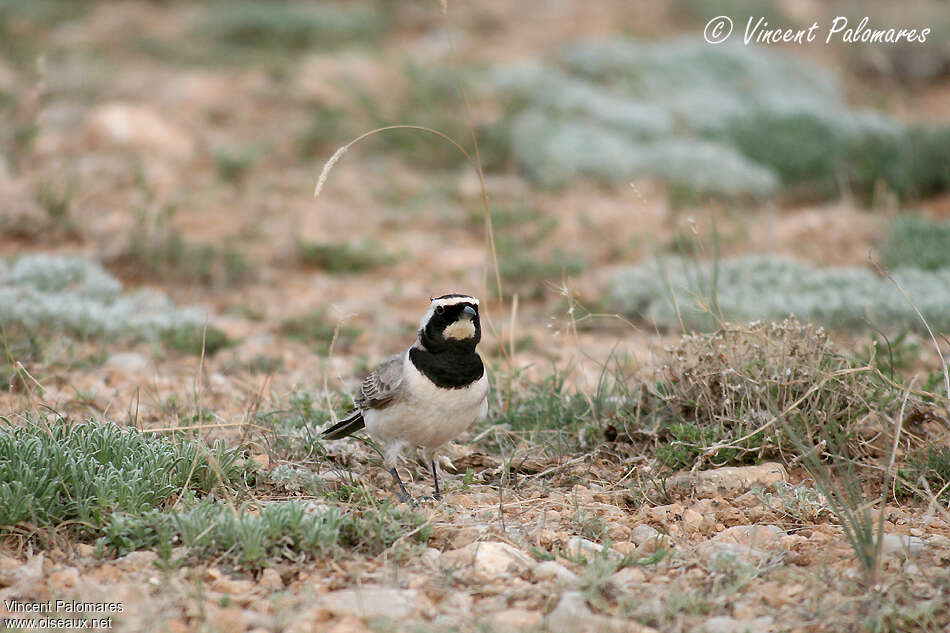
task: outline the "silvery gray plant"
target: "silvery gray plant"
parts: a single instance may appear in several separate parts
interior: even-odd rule
[[[125,293],[121,282],[95,262],[80,257],[35,253],[21,255],[9,264],[0,260],[0,321],[7,325],[18,325],[32,331],[40,329],[63,332],[78,337],[113,337],[133,339],[153,339],[166,330],[190,326],[201,327],[207,320],[206,312],[196,308],[178,308],[162,293],[147,288]]]
[[[625,39],[577,44],[566,48],[557,59],[498,68],[490,73],[490,86],[510,98],[516,112],[507,125],[514,157],[528,176],[546,185],[559,185],[583,176],[611,183],[638,177],[653,177],[694,193],[762,197],[776,193],[781,186],[817,182],[825,191],[836,186],[843,170],[865,185],[887,167],[890,151],[905,145],[906,127],[881,113],[851,109],[844,102],[833,76],[798,60],[740,44],[712,46],[692,38],[680,38],[653,43]],[[883,147],[881,160],[868,162],[859,148],[868,144]]]
[[[910,301],[916,306],[935,332],[950,332],[950,269],[927,271],[905,268],[892,272],[893,281],[865,268],[849,267],[818,268],[786,258],[756,255],[710,263],[697,263],[687,259],[672,257],[625,269],[614,276],[608,291],[608,301],[613,308],[627,315],[641,318],[665,328],[710,329],[721,318],[731,321],[780,320],[792,314],[804,321],[819,323],[837,329],[864,329],[870,326],[898,330],[912,330],[925,334],[926,330]],[[898,289],[898,283],[910,300]]]

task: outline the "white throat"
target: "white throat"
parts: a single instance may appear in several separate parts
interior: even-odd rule
[[[475,326],[471,319],[460,319],[447,326],[442,333],[444,339],[464,340],[474,338],[476,331]]]

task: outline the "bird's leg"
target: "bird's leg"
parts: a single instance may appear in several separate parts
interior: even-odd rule
[[[432,472],[434,480],[434,493],[433,497],[436,501],[441,500],[441,495],[439,487],[438,473],[437,470],[436,463],[433,459],[432,464]]]
[[[407,491],[402,481],[399,476],[397,471],[394,466],[390,471],[399,487],[400,491],[397,496],[400,502],[408,503],[412,503],[412,498]]]

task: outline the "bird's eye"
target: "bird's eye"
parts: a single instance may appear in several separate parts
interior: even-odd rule
[[[436,314],[442,315],[443,314],[445,310],[444,306],[440,306],[442,305],[436,307]]]

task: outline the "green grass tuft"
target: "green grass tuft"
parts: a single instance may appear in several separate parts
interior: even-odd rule
[[[318,353],[324,354],[328,352],[336,330],[339,326],[335,347],[336,351],[348,349],[349,344],[361,333],[359,329],[333,320],[326,309],[318,308],[306,313],[285,319],[280,326],[280,332],[289,338],[305,343],[316,345]]]
[[[909,456],[905,468],[901,469],[900,478],[904,480],[914,488],[920,488],[919,482],[921,478],[926,481],[932,493],[939,499],[945,502],[950,498],[950,448],[943,446],[932,446]]]
[[[199,284],[208,286],[218,283],[225,285],[234,285],[252,278],[254,271],[242,252],[230,244],[221,246],[205,243],[197,243],[187,238],[173,223],[175,208],[169,205],[155,214],[140,210],[126,247],[110,264],[123,272],[126,276],[158,281]]]
[[[222,349],[234,344],[224,331],[212,326],[201,326],[194,324],[187,324],[165,330],[161,333],[161,340],[165,346],[183,353],[197,356],[203,353],[209,356],[214,354]]]
[[[389,265],[396,259],[379,244],[372,241],[367,241],[360,243],[321,243],[298,240],[297,245],[299,262],[304,266],[319,269],[338,274],[362,272]]]
[[[184,545],[196,558],[222,558],[244,569],[257,570],[281,560],[296,563],[336,555],[345,550],[375,556],[392,546],[399,538],[411,533],[413,542],[426,542],[430,532],[423,527],[424,517],[413,512],[397,508],[386,502],[347,510],[334,506],[293,501],[273,503],[254,508],[247,506],[236,508],[224,503],[204,501],[185,511],[176,513],[153,511],[137,516],[115,514],[111,518],[99,543],[121,554],[138,549],[151,548],[167,552],[175,545]]]
[[[257,159],[256,153],[252,150],[238,151],[228,149],[220,148],[214,151],[213,156],[216,172],[218,177],[221,181],[233,184],[238,184],[242,182],[251,168],[253,167]]]
[[[549,252],[543,248],[552,232],[557,228],[557,219],[532,206],[523,203],[504,206],[496,206],[490,210],[495,234],[499,268],[503,287],[508,295],[518,292],[522,297],[537,298],[543,293],[543,282],[559,283],[565,275],[579,275],[585,268],[584,258],[578,253],[565,253],[558,249]],[[472,226],[481,226],[484,221],[483,214],[473,214],[468,218]],[[490,290],[495,293],[494,279],[489,278]]]
[[[657,460],[674,469],[687,468],[695,464],[696,460],[702,456],[705,448],[730,439],[730,430],[720,424],[706,427],[691,423],[670,423],[664,427],[663,433],[669,441],[658,444],[656,448]],[[741,447],[729,447],[717,449],[710,454],[708,458],[713,464],[738,463],[742,462],[742,451],[756,450],[761,444],[761,432],[741,443]]]
[[[355,136],[350,130],[352,114],[339,107],[321,107],[314,112],[309,123],[296,137],[295,144],[298,155],[305,159],[311,159],[331,153],[344,144],[349,139]]]
[[[388,27],[385,17],[370,6],[349,5],[344,7],[247,0],[247,1],[213,4],[198,24],[197,31],[201,36],[211,38],[217,45],[236,50],[285,54],[298,53],[313,48],[327,49],[360,42],[369,43],[383,35]]]
[[[312,392],[299,390],[292,393],[287,406],[280,410],[258,413],[258,420],[261,425],[272,429],[265,439],[268,447],[268,451],[273,460],[299,462],[322,457],[326,452],[319,434],[331,419],[331,413],[324,407],[325,401],[317,398]],[[337,409],[347,409],[353,403],[347,398]]]
[[[89,4],[82,2],[68,2],[61,0],[32,0],[25,2],[18,0],[0,0],[0,55],[24,66],[34,62],[37,56],[46,50],[50,33],[55,26],[68,21],[77,19],[87,12]]]
[[[577,392],[568,386],[566,374],[556,371],[540,381],[528,381],[517,375],[506,381],[502,377],[497,380],[507,382],[507,389],[494,389],[491,396],[500,399],[492,409],[499,412],[492,417],[492,424],[505,429],[514,435],[527,441],[545,445],[561,453],[594,446],[603,441],[603,431],[608,425],[615,424],[625,416],[632,416],[635,403],[630,395],[626,381],[605,371],[601,375],[595,390],[590,393]]]
[[[38,184],[34,196],[37,203],[45,213],[52,226],[59,228],[70,234],[76,234],[76,228],[71,214],[78,185],[74,178],[64,185],[58,186],[49,181],[44,181]]]
[[[674,10],[688,18],[693,23],[703,26],[715,17],[726,15],[738,24],[743,24],[750,15],[765,18],[770,25],[780,24],[791,27],[796,23],[788,18],[781,10],[780,3],[775,0],[676,0],[671,4]]]

